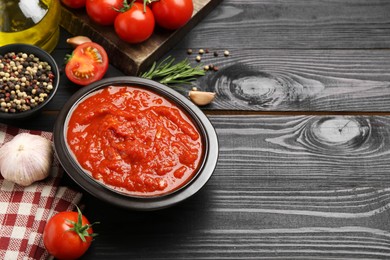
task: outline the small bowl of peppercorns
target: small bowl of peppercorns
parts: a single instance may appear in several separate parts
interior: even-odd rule
[[[54,96],[57,90],[59,83],[59,70],[55,60],[51,55],[42,49],[34,45],[24,44],[11,44],[0,47],[0,119],[21,119],[33,116],[43,108]]]

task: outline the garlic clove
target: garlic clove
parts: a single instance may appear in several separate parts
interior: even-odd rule
[[[191,101],[197,105],[202,106],[209,104],[214,100],[216,93],[212,92],[207,92],[194,90],[190,90],[192,91],[189,91],[189,97]]]
[[[89,38],[85,36],[76,36],[74,37],[69,38],[65,41],[69,44],[74,48],[78,47],[77,46],[82,44],[86,42],[91,42],[93,41]]]
[[[49,174],[53,156],[53,150],[51,141],[41,136],[29,134],[30,133],[22,133],[17,135],[10,141],[3,145],[0,149],[0,172],[4,179],[14,182],[22,186],[28,186],[35,182],[46,178]]]

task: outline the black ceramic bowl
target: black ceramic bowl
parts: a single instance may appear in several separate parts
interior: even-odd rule
[[[46,62],[50,65],[52,73],[54,74],[54,78],[52,84],[53,88],[43,102],[38,104],[37,106],[28,110],[14,113],[8,112],[4,112],[0,111],[0,119],[8,120],[17,119],[22,119],[30,117],[37,114],[41,109],[49,103],[54,96],[58,88],[60,79],[59,70],[55,60],[51,55],[42,49],[34,45],[24,44],[11,44],[0,47],[0,55],[4,55],[11,52],[15,52],[16,54],[20,52],[28,54],[33,54],[36,58],[37,56],[41,62]],[[4,83],[0,86],[0,90],[4,90]],[[29,93],[26,89],[27,95]]]
[[[71,97],[60,112],[54,127],[54,144],[55,150],[61,164],[70,177],[80,186],[89,193],[98,198],[105,201],[125,208],[137,210],[155,210],[169,207],[183,201],[196,193],[204,186],[211,176],[216,166],[219,152],[217,136],[212,124],[201,110],[184,96],[168,87],[154,81],[136,77],[116,77],[102,80],[80,89]],[[69,147],[66,139],[67,127],[68,122],[75,108],[81,102],[88,96],[108,86],[132,86],[148,90],[157,94],[172,102],[177,106],[191,118],[201,136],[204,150],[200,166],[192,179],[180,188],[170,193],[157,196],[134,196],[116,191],[101,182],[96,180],[86,171],[82,168],[75,158]]]

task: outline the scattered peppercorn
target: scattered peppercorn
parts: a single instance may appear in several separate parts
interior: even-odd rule
[[[208,71],[209,70],[209,66],[207,65],[205,65],[204,68],[205,71]]]
[[[205,51],[203,49],[199,49],[198,53],[202,55],[202,53],[203,55]]]
[[[193,53],[193,50],[192,49],[188,49],[187,51],[187,55],[188,53],[189,55]]]
[[[213,53],[214,57],[218,57],[218,52],[216,51]]]
[[[230,54],[231,53],[227,50],[224,51],[224,56],[229,56]]]
[[[213,69],[214,71],[218,71],[220,69],[216,66],[214,66]]]
[[[41,60],[33,54],[10,52],[0,56],[0,112],[13,113],[22,112],[36,107],[47,99],[52,89],[55,76],[52,71],[51,66],[46,62]]]
[[[196,56],[196,61],[199,62],[201,61],[201,56],[199,55]]]

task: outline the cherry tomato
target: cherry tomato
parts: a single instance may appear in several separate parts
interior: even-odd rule
[[[141,3],[135,2],[130,9],[124,12],[119,14],[115,20],[114,27],[117,34],[121,39],[127,42],[132,43],[139,43],[144,41],[148,39],[152,34],[155,26],[155,22],[153,14],[149,7],[147,5],[145,8],[146,11],[144,12],[144,5]]]
[[[123,0],[87,0],[86,3],[86,11],[90,19],[96,23],[100,24],[101,25],[110,25],[114,24],[115,19],[118,14],[121,13],[117,10],[120,10],[123,6]]]
[[[81,8],[85,6],[86,2],[86,0],[61,0],[61,1],[65,6],[76,9],[77,8]]]
[[[153,13],[155,17],[156,23],[161,27],[166,29],[173,30],[177,29],[183,26],[191,19],[193,12],[193,0],[161,0],[152,3],[151,8]]]
[[[49,220],[45,226],[43,234],[43,240],[45,247],[50,254],[56,258],[61,259],[76,259],[83,255],[90,246],[93,237],[97,235],[93,233],[92,226],[86,217],[82,215],[78,208],[78,212],[65,211],[58,213],[51,218]]]
[[[107,54],[103,47],[96,43],[92,42],[86,42],[76,47],[66,65],[65,69],[65,73],[69,80],[79,85],[87,85],[96,81],[100,80],[105,74],[108,68],[109,62]]]

